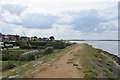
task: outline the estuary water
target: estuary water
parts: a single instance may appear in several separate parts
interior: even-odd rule
[[[93,46],[93,47],[101,49],[110,53],[116,55],[120,57],[120,54],[118,54],[118,50],[120,50],[119,46],[118,48],[118,42],[120,41],[72,41],[70,42],[83,43],[87,43]]]

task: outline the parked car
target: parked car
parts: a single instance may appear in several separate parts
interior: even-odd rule
[[[0,42],[0,48],[4,48],[4,43],[2,42]]]
[[[5,48],[13,48],[13,45],[11,44],[5,44]]]

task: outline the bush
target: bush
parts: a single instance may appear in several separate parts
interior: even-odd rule
[[[57,49],[62,49],[66,47],[66,43],[62,41],[56,41],[53,45],[54,48]]]
[[[21,55],[20,60],[23,61],[28,61],[29,59],[28,55]]]
[[[33,54],[22,55],[20,58],[21,61],[28,61],[35,60],[35,54],[31,53]]]
[[[18,61],[20,54],[2,54],[2,61],[13,60]]]
[[[49,54],[49,53],[53,52],[54,48],[52,47],[47,47],[45,50],[45,54]]]
[[[7,63],[4,67],[2,64],[2,71],[3,71],[14,68],[15,66],[16,68],[16,65],[12,63]]]
[[[45,41],[32,41],[29,43],[33,46],[44,46],[49,42]]]
[[[45,52],[45,50],[39,50],[39,51],[35,53],[39,55],[41,54],[44,54]]]
[[[7,68],[8,66],[8,70],[9,69],[16,67],[17,66],[12,63],[11,63],[9,64],[8,64]]]
[[[8,60],[8,56],[4,54],[3,56],[2,54],[2,61],[4,61]]]
[[[64,47],[71,45],[69,43],[65,43],[65,42],[61,40],[62,41],[57,40],[59,41],[29,41],[30,44],[33,49],[44,49],[49,46],[51,46],[55,48],[56,49],[61,49],[66,48]],[[20,41],[17,41],[16,44],[21,46],[20,47],[20,48],[25,49],[31,49],[29,45],[28,47],[28,44],[24,42]]]
[[[34,60],[35,60],[35,54],[28,54],[29,60],[29,61]]]
[[[23,49],[29,49],[31,48],[27,45],[21,45],[20,48]]]

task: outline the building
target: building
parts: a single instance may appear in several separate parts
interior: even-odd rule
[[[6,35],[9,37],[9,41],[15,41],[20,39],[19,35]]]
[[[43,41],[48,41],[50,39],[48,38],[43,37],[42,40]]]
[[[2,33],[0,33],[0,41],[2,41]]]
[[[14,42],[18,40],[21,41],[26,41],[30,40],[35,41],[48,41],[50,39],[48,38],[44,38],[46,37],[41,38],[41,37],[38,38],[37,36],[31,37],[24,36],[14,35],[5,35],[1,33],[0,34],[0,41],[10,41]]]
[[[22,36],[22,38],[21,36],[19,40],[24,41],[28,41],[30,39],[28,37],[24,36]]]
[[[10,41],[9,37],[6,35],[2,35],[2,41]]]

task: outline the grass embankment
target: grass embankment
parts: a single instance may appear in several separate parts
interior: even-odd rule
[[[83,46],[82,50],[78,51],[78,53],[73,55],[76,56],[80,58],[80,61],[84,70],[83,71],[85,75],[84,77],[87,78],[116,78],[117,72],[115,75],[113,71],[113,70],[118,67],[115,66],[115,63],[108,57],[100,53],[94,48],[90,45],[86,44],[82,44]]]
[[[59,56],[63,55],[58,53],[64,52],[66,49],[70,49],[68,47],[64,49],[62,49],[54,50],[53,52],[47,55],[45,55],[41,54],[39,58],[29,62],[27,62],[24,64],[19,66],[7,71],[3,72],[2,76],[6,76],[6,78],[10,77],[10,76],[24,77],[25,77],[24,73],[26,73],[30,71],[35,69],[35,68],[40,65],[42,64],[37,64],[35,63],[39,61],[43,61],[43,63],[45,63],[53,59],[58,58],[59,58]],[[70,47],[72,47],[71,45]],[[21,76],[21,75],[22,75],[23,76]]]
[[[14,64],[15,66],[19,66],[24,64],[28,61],[0,61],[1,65],[0,63],[0,66],[2,66],[2,68],[0,68],[0,72],[3,71],[10,69],[8,67],[9,64]]]
[[[4,61],[0,61],[1,65],[0,63],[0,66],[2,66],[2,68],[0,68],[0,72],[3,71],[8,70],[9,69],[8,65],[10,64],[14,64],[15,66],[19,66],[26,62],[27,61],[22,61],[12,60],[10,60],[14,58],[14,56],[18,56],[15,58],[18,59],[20,54],[22,54],[26,52],[29,52],[31,50],[29,49],[9,49],[11,50],[6,50],[2,51],[1,57],[2,55],[1,59],[3,59],[3,60]],[[4,59],[7,59],[9,56],[9,60],[5,60]]]

